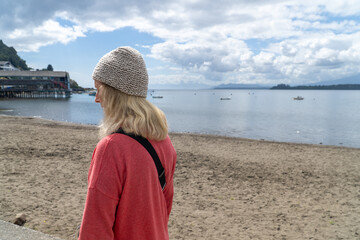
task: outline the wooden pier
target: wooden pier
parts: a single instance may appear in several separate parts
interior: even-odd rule
[[[33,91],[13,90],[4,90],[0,89],[0,98],[69,98],[71,94],[70,91],[58,90],[37,90]]]

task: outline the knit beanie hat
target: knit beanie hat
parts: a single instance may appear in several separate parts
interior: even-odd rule
[[[104,55],[99,61],[94,70],[92,75],[93,79],[106,84],[127,94],[146,98],[147,94],[148,86],[148,76],[145,63],[140,53],[136,50],[130,47],[120,47]]]

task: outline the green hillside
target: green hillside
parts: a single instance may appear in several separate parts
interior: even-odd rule
[[[17,51],[12,47],[9,47],[2,42],[2,40],[0,40],[0,61],[9,61],[17,68],[21,70],[29,70],[29,67],[27,66],[26,61],[22,59],[17,55]]]

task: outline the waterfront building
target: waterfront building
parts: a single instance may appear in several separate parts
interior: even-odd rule
[[[63,97],[65,98],[70,97],[71,90],[70,87],[70,78],[68,73],[64,71],[0,71],[0,97],[19,98],[39,98],[56,97],[54,98]]]
[[[0,61],[0,71],[20,71],[20,70],[12,65],[10,61]]]

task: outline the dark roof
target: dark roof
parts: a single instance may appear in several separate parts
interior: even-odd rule
[[[33,77],[65,77],[69,74],[67,72],[63,71],[0,71],[0,77],[8,77],[6,76],[16,77],[21,76],[19,77],[24,77],[28,76]]]

